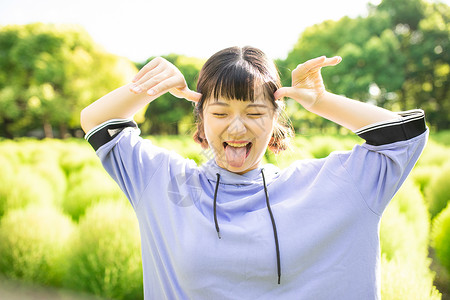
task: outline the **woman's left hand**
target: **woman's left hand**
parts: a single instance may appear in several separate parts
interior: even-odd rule
[[[279,89],[274,93],[275,99],[279,99],[283,97],[289,97],[294,99],[306,109],[311,108],[325,91],[325,87],[323,81],[320,71],[322,67],[333,66],[341,62],[342,58],[338,56],[328,58],[325,56],[320,57],[309,60],[304,63],[297,66],[292,72],[292,87],[283,87]]]

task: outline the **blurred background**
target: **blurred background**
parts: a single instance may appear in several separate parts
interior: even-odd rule
[[[92,1],[84,0],[75,2],[61,1],[1,0],[0,5],[0,136],[10,138],[23,136],[54,137],[82,136],[79,127],[79,113],[82,108],[106,93],[130,80],[137,70],[152,57],[163,56],[178,66],[186,77],[190,87],[195,88],[198,71],[209,56],[225,47],[249,45],[259,47],[277,62],[285,86],[290,84],[290,71],[307,59],[323,55],[344,57],[341,65],[323,70],[326,87],[333,92],[395,110],[421,108],[426,111],[429,124],[433,130],[449,129],[450,96],[448,92],[449,59],[449,20],[448,3],[419,0],[387,0],[377,3],[357,0],[304,2],[291,0],[274,3],[270,1],[230,1],[226,3],[202,0],[192,1]],[[193,124],[192,105],[185,101],[178,101],[168,94],[144,111],[139,121],[144,134],[176,134],[189,132]],[[307,113],[288,100],[288,113],[297,131],[330,129],[336,125]],[[145,114],[151,114],[152,118],[143,119]]]
[[[321,70],[328,91],[397,111],[419,108],[424,109],[431,136],[426,149],[410,177],[387,210],[382,222],[382,299],[450,299],[450,170],[450,108],[449,73],[450,1],[409,0],[275,1],[148,1],[142,0],[116,1],[0,0],[0,299],[39,299],[80,299],[85,298],[142,299],[142,274],[138,228],[133,213],[121,192],[105,173],[92,150],[82,138],[79,119],[81,109],[110,91],[128,82],[143,65],[156,56],[162,56],[176,65],[185,76],[190,88],[195,89],[199,70],[209,56],[226,47],[250,45],[261,49],[276,61],[284,86],[290,85],[290,73],[298,64],[317,56],[340,56],[344,59],[339,65]],[[166,94],[136,115],[142,133],[158,145],[174,150],[202,164],[209,156],[190,139],[195,127],[191,103]],[[265,162],[286,166],[296,159],[324,157],[334,150],[348,150],[361,141],[345,129],[305,111],[291,99],[286,99],[286,113],[296,131],[292,149],[280,157],[266,152]]]

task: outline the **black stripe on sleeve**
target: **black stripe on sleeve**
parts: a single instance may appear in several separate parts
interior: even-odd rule
[[[426,128],[425,119],[423,110],[417,109],[398,113],[400,118],[398,119],[372,124],[355,131],[357,135],[366,140],[366,143],[372,145],[377,146],[411,139],[425,132]]]
[[[112,140],[118,134],[124,129],[129,127],[133,128],[137,128],[137,124],[133,120],[125,119],[115,119],[106,122],[96,127],[91,130],[86,134],[85,138],[91,145],[94,149],[96,151],[103,145]]]

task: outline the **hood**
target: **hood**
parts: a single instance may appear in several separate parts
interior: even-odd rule
[[[264,169],[266,184],[269,185],[273,180],[279,176],[280,172],[279,168],[271,164],[266,164],[262,166],[261,165],[256,168],[241,175],[229,171],[217,165],[215,159],[211,159],[200,167],[202,171],[211,182],[217,182],[217,173],[221,174],[220,175],[220,184],[237,185],[250,185],[255,184],[262,185],[263,181],[261,173],[261,169]]]
[[[217,234],[219,239],[221,239],[220,229],[217,214],[217,203],[219,184],[239,186],[248,186],[263,185],[265,194],[266,204],[269,213],[273,231],[276,252],[278,283],[280,285],[281,271],[280,252],[278,239],[278,235],[275,220],[270,205],[267,187],[275,178],[279,176],[279,169],[276,167],[270,164],[258,167],[241,175],[229,171],[218,166],[214,159],[211,160],[200,167],[210,182],[215,182],[215,186],[213,208],[214,221]],[[224,202],[219,209],[225,215],[227,215],[227,211],[234,211],[235,214],[238,210],[242,212],[247,212],[256,207],[255,203],[249,201],[242,203],[243,200]],[[241,208],[236,210],[236,205]],[[253,201],[257,200],[255,197]]]

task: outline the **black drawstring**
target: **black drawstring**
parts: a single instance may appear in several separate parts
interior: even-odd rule
[[[276,225],[275,221],[270,205],[268,193],[263,170],[262,168],[261,171],[263,181],[266,200],[266,205],[271,219],[274,237],[276,249],[277,263],[278,280],[278,284],[280,284],[281,273],[280,254],[278,238]],[[217,180],[214,195],[214,202],[213,206],[214,214],[214,220],[216,229],[218,236],[219,239],[221,239],[219,226],[218,224],[216,208],[217,210],[217,194],[219,185],[220,175],[219,173],[216,173],[217,177]]]
[[[278,284],[280,284],[281,272],[280,255],[278,238],[276,225],[274,217],[270,206],[268,193],[263,170],[265,169],[261,169],[261,171],[264,187],[265,194],[266,198],[266,202],[267,208],[269,212],[272,224],[273,231],[276,249],[277,263],[278,280]]]
[[[221,239],[219,225],[218,225],[216,209],[217,203],[217,194],[219,185],[220,175],[219,173],[216,173],[217,177],[217,180],[214,195],[214,209],[213,207],[214,213],[214,220],[216,229],[218,236],[219,239]]]

